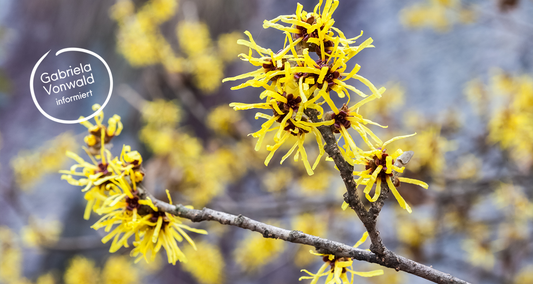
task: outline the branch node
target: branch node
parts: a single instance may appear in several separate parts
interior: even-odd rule
[[[236,226],[240,226],[244,223],[245,219],[245,217],[241,214],[239,214],[235,222]]]

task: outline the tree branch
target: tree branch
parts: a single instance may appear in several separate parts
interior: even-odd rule
[[[207,208],[200,210],[188,208],[182,205],[172,205],[156,199],[145,190],[139,187],[141,195],[149,196],[159,210],[196,222],[211,221],[216,221],[224,225],[229,225],[238,227],[260,233],[266,238],[281,239],[289,242],[313,246],[319,253],[332,254],[341,257],[350,257],[357,260],[374,263],[400,271],[400,270],[426,279],[438,283],[446,283],[469,284],[466,281],[456,278],[449,274],[445,273],[398,255],[386,250],[384,254],[379,256],[372,252],[356,248],[337,242],[311,235],[295,230],[289,230],[266,224],[249,218],[242,215],[237,216]]]
[[[357,193],[357,186],[353,176],[354,169],[342,156],[338,148],[335,136],[330,126],[322,126],[317,127],[324,139],[326,144],[324,148],[326,152],[334,161],[338,169],[347,190],[344,199],[355,212],[364,225],[369,234],[372,243],[370,249],[371,251],[380,256],[386,255],[387,250],[376,227],[378,215],[383,205],[386,194],[382,192],[377,204],[373,207],[371,211],[366,210]],[[317,111],[313,109],[307,109],[305,114],[310,117],[313,122],[320,122]],[[388,188],[384,188],[388,193]]]

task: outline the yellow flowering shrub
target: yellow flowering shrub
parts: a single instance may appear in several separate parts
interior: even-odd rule
[[[235,48],[236,33],[221,34],[217,43],[212,40],[207,24],[203,22],[184,20],[180,20],[176,26],[176,38],[179,44],[179,48],[170,44],[173,40],[161,31],[161,25],[171,20],[176,14],[179,8],[179,0],[150,0],[143,4],[140,8],[136,9],[133,0],[122,0],[113,5],[110,11],[111,16],[117,23],[119,27],[117,35],[117,46],[118,50],[132,66],[139,67],[161,64],[168,72],[188,75],[192,75],[194,84],[204,94],[214,93],[220,86],[220,82],[223,77],[224,64],[233,61],[236,55],[240,52],[240,48]]]

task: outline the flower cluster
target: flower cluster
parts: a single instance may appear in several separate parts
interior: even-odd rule
[[[65,132],[50,140],[43,143],[42,146],[35,150],[21,150],[10,162],[15,178],[16,183],[21,189],[26,191],[32,189],[45,174],[55,173],[62,168],[68,159],[64,154],[67,151],[76,149],[76,140],[73,133]]]
[[[346,38],[343,32],[333,26],[332,14],[338,6],[338,1],[327,0],[321,10],[322,0],[315,8],[313,12],[304,11],[302,5],[298,4],[296,15],[280,16],[263,24],[263,28],[274,28],[285,32],[285,41],[284,48],[275,53],[256,44],[250,33],[246,31],[249,41],[241,40],[238,43],[249,47],[249,54],[240,54],[240,58],[260,68],[255,71],[223,80],[228,81],[250,78],[244,83],[231,89],[239,89],[250,86],[264,88],[259,97],[264,102],[254,104],[234,103],[230,104],[236,111],[255,108],[272,110],[272,114],[258,113],[255,118],[267,119],[260,130],[251,135],[257,138],[256,150],[260,149],[268,132],[274,131],[274,145],[268,145],[267,149],[270,153],[264,163],[269,163],[277,149],[291,137],[296,137],[294,144],[283,158],[282,162],[296,151],[295,160],[301,158],[310,176],[324,153],[322,136],[316,127],[324,125],[334,125],[338,131],[350,127],[350,123],[374,137],[373,133],[364,125],[372,122],[363,118],[356,113],[358,108],[370,101],[381,96],[385,88],[379,90],[367,79],[357,74],[360,68],[358,64],[349,71],[347,62],[365,48],[371,47],[372,39],[368,39],[354,47],[355,42],[362,34],[353,38]],[[310,165],[304,145],[305,138],[308,133],[314,133],[320,152],[313,166]],[[366,99],[349,108],[338,109],[330,95],[333,90],[341,98],[347,97],[349,103],[351,91]],[[320,119],[324,115],[323,102],[333,110],[333,116],[338,118],[314,123],[307,114],[308,109],[318,110]],[[369,88],[372,93],[370,97],[345,81],[352,78],[359,80]],[[251,56],[254,50],[259,54],[258,58]],[[285,27],[277,22],[292,24]],[[316,60],[312,56],[313,51],[316,55]]]
[[[206,23],[197,21],[184,20],[177,24],[175,38],[170,40],[159,28],[177,15],[179,0],[149,0],[136,10],[134,1],[125,0],[116,2],[111,9],[111,16],[118,23],[117,46],[118,50],[132,66],[145,66],[159,64],[163,65],[168,72],[184,74],[191,76],[196,87],[206,94],[212,93],[218,89],[223,75],[224,65],[234,59],[240,47],[235,44],[237,37],[236,33],[221,34],[217,42],[213,42]],[[177,53],[171,44],[177,38],[181,49]]]
[[[444,32],[449,30],[451,26],[458,23],[467,24],[474,22],[476,19],[476,14],[473,8],[457,0],[424,0],[402,9],[400,16],[401,21],[403,25],[409,28],[424,28],[428,27],[440,32]]]
[[[223,193],[226,186],[245,174],[247,169],[241,165],[237,157],[244,156],[245,149],[251,148],[247,145],[209,147],[212,149],[205,148],[201,140],[185,127],[179,125],[184,111],[175,101],[155,100],[143,102],[141,113],[143,125],[140,131],[140,139],[154,155],[152,160],[165,165],[166,171],[160,171],[153,177],[165,182],[165,186],[179,191],[188,203],[197,207],[204,206],[217,196]],[[212,125],[216,130],[225,131],[236,118],[229,118],[215,110],[207,117],[207,121],[217,121]],[[235,117],[235,112],[230,109],[226,109],[230,111]]]
[[[252,104],[240,103],[229,104],[236,110],[259,109],[269,110],[273,113],[256,113],[256,118],[266,119],[260,130],[250,135],[257,138],[256,150],[260,150],[266,137],[272,137],[274,144],[265,146],[270,152],[265,161],[266,166],[271,160],[275,152],[286,142],[292,139],[293,143],[289,150],[281,159],[281,163],[294,153],[294,160],[301,159],[309,175],[312,175],[324,153],[324,142],[319,127],[330,126],[333,132],[340,134],[339,149],[345,160],[352,165],[361,165],[365,167],[364,171],[353,173],[358,176],[357,185],[365,185],[365,193],[368,200],[374,203],[381,194],[381,184],[386,183],[394,194],[401,207],[411,212],[411,210],[396,189],[400,181],[417,184],[427,188],[427,184],[416,180],[404,178],[393,180],[393,171],[403,172],[403,168],[394,166],[397,157],[402,154],[402,150],[394,151],[391,156],[385,152],[389,143],[412,135],[396,137],[384,143],[367,125],[374,125],[384,127],[364,117],[359,113],[359,109],[382,96],[386,88],[376,88],[369,80],[358,74],[360,67],[357,63],[352,69],[348,69],[348,62],[362,50],[371,46],[373,39],[369,38],[358,45],[354,44],[361,35],[351,38],[346,38],[343,32],[333,26],[334,22],[332,15],[339,5],[339,1],[327,0],[318,2],[312,13],[304,11],[302,5],[298,4],[295,14],[282,16],[264,22],[263,27],[281,30],[285,35],[284,47],[276,53],[260,46],[255,42],[250,32],[245,32],[249,40],[239,40],[238,43],[249,48],[249,54],[240,54],[241,59],[259,67],[257,70],[224,80],[229,81],[244,79],[249,80],[231,89],[239,89],[247,87],[262,88],[260,95],[261,102]],[[305,139],[308,133],[313,134],[318,145],[319,153],[313,165],[309,164],[307,152],[304,146]],[[366,94],[346,81],[353,78],[366,86],[371,93]],[[349,131],[351,127],[370,150],[364,150],[358,146]],[[348,100],[339,108],[332,99],[332,92],[336,93],[339,98]],[[351,104],[351,91],[363,99]],[[376,183],[374,198],[368,195]],[[325,103],[332,111],[325,112],[323,107]],[[254,50],[260,57],[253,57]],[[315,118],[311,113],[318,113]]]
[[[159,210],[141,188],[141,184],[144,178],[141,155],[136,151],[132,151],[130,146],[124,145],[119,157],[113,157],[109,149],[110,143],[113,137],[120,134],[122,127],[119,116],[115,115],[109,119],[107,125],[103,124],[104,115],[101,111],[95,118],[96,125],[86,122],[81,123],[88,128],[89,135],[84,138],[87,145],[84,149],[92,162],[88,162],[72,152],[67,152],[67,156],[75,160],[77,164],[73,165],[69,170],[62,170],[62,179],[73,185],[82,186],[87,202],[84,218],[88,220],[92,211],[102,216],[92,227],[96,229],[104,228],[108,233],[101,241],[105,243],[112,240],[110,252],[114,252],[123,247],[129,247],[128,240],[135,235],[134,247],[130,254],[138,261],[143,258],[148,262],[154,260],[156,254],[162,247],[167,251],[168,262],[174,264],[178,261],[186,261],[186,257],[178,247],[178,243],[185,239],[195,248],[194,243],[184,230],[202,234],[207,234],[204,230],[195,229],[183,224],[180,219],[168,213]],[[98,109],[100,105],[94,105],[93,109]],[[167,196],[172,204],[170,195]]]
[[[483,106],[476,111],[483,119],[489,120],[487,127],[488,135],[487,139],[490,144],[497,144],[502,150],[507,151],[514,161],[523,166],[525,169],[530,168],[533,160],[533,133],[531,130],[533,126],[533,77],[529,75],[516,75],[508,74],[500,70],[493,70],[490,84],[484,84],[479,78],[469,82],[465,89],[465,94],[474,107]]]
[[[360,272],[354,271],[352,267],[353,263],[353,259],[348,257],[338,257],[334,255],[326,254],[321,254],[310,251],[311,254],[323,257],[324,264],[320,268],[317,273],[312,273],[304,269],[302,271],[308,274],[310,276],[303,276],[298,280],[307,279],[312,279],[312,284],[317,283],[320,277],[327,276],[325,283],[329,284],[331,283],[344,284],[353,283],[354,279],[354,275],[365,277],[370,277],[383,275],[383,269],[365,272]],[[368,237],[368,232],[365,232],[362,237],[353,247],[357,247],[363,243]],[[351,277],[347,276],[351,273]],[[349,278],[353,278],[350,281]]]

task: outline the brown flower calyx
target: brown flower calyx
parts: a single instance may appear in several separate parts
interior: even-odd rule
[[[329,68],[327,73],[325,77],[324,78],[323,83],[317,84],[318,88],[322,88],[324,83],[328,84],[327,92],[331,91],[331,89],[335,84],[334,80],[342,78],[341,74],[337,71],[332,71],[332,64],[327,65],[327,61],[317,60],[316,63],[315,67],[319,69],[322,69],[323,67],[327,67]],[[314,79],[318,80],[318,75],[315,74],[316,78]]]
[[[96,140],[96,144],[90,147],[100,148],[101,140],[101,131],[104,131],[104,144],[106,144],[110,142],[115,135],[108,135],[108,132],[106,126],[102,125],[98,126],[96,126],[91,129],[88,130],[91,136],[92,134]]]
[[[139,198],[136,194],[136,191],[134,191],[133,194],[133,198],[126,196],[125,200],[127,205],[126,208],[127,210],[132,211],[135,209],[139,209],[142,205],[139,202]]]
[[[281,110],[286,113],[288,113],[291,108],[295,114],[298,111],[300,104],[302,100],[300,96],[294,96],[293,94],[289,94],[287,95],[284,91],[283,96],[287,99],[287,103],[279,102],[278,100],[278,105],[280,109]]]
[[[347,119],[349,116],[349,112],[348,108],[345,103],[341,109],[340,109],[338,114],[335,114],[333,111],[326,113],[326,119],[331,120],[331,119],[335,120],[334,124],[330,127],[334,133],[340,133],[341,129],[341,126],[344,126],[348,130],[351,126],[351,122]]]
[[[262,66],[264,70],[265,73],[277,71],[281,71],[285,70],[285,63],[287,60],[283,58],[281,60],[281,66],[276,66],[278,62],[274,62],[271,57],[267,60],[267,63],[263,63]],[[282,75],[277,75],[271,78],[270,77],[270,81],[275,81],[280,78],[284,76]],[[275,54],[279,54],[282,50],[280,50]]]
[[[168,218],[165,213],[166,212],[160,211],[154,211],[151,213],[152,215],[149,220],[149,221],[154,223],[157,222],[158,218],[161,217],[163,218],[163,223],[169,223]]]
[[[318,31],[316,30],[310,33],[307,32],[307,28],[300,26],[297,25],[296,28],[297,29],[299,30],[299,33],[295,34],[295,37],[298,38],[302,38],[302,42],[306,44],[309,38],[318,38]],[[307,23],[311,25],[315,24],[315,17],[311,15],[306,21]]]
[[[352,258],[344,257],[339,257],[335,256],[333,260],[331,260],[329,259],[329,255],[325,255],[323,258],[323,261],[330,264],[330,268],[331,272],[334,272],[335,267],[335,263],[338,261],[344,262],[346,261],[350,261],[351,259]],[[345,267],[343,267],[342,273],[346,273],[347,271]]]
[[[383,149],[382,152],[381,159],[380,159],[375,155],[372,160],[368,161],[368,163],[365,167],[365,171],[371,169],[371,172],[374,172],[377,167],[381,165],[383,167],[381,171],[379,173],[377,177],[381,179],[383,183],[384,182],[385,182],[387,177],[390,177],[395,187],[399,187],[401,185],[399,179],[397,178],[393,178],[393,173],[387,174],[386,171],[387,171],[386,158],[390,155],[386,153],[386,149]]]

